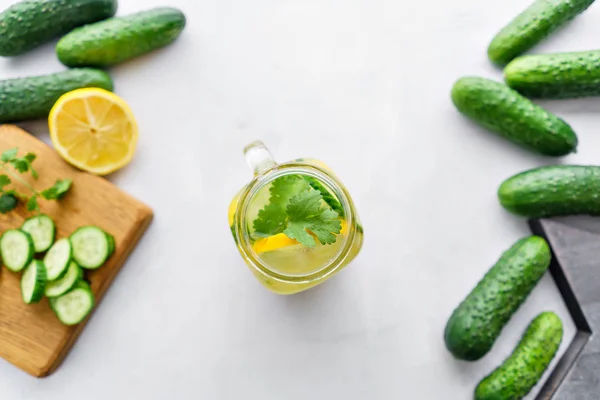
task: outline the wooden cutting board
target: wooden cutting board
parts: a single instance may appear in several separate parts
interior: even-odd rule
[[[104,294],[152,219],[151,209],[123,192],[105,179],[74,169],[61,159],[51,147],[16,126],[2,125],[0,129],[0,152],[18,146],[20,156],[30,151],[38,156],[33,165],[40,174],[38,181],[28,178],[37,190],[49,187],[58,179],[70,178],[74,182],[69,193],[60,202],[40,200],[41,210],[55,220],[57,228],[57,238],[69,236],[78,227],[86,225],[96,225],[115,236],[116,250],[104,266],[94,271],[86,271],[86,276],[96,297],[96,308]],[[87,320],[74,327],[68,327],[61,324],[49,307],[47,299],[36,305],[23,304],[20,293],[20,275],[2,267],[0,274],[0,356],[33,376],[42,377],[49,375],[57,368],[65,357],[86,324]],[[20,226],[30,214],[21,206],[6,215],[0,214],[0,232]]]

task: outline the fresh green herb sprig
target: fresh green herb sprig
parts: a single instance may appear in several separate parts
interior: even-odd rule
[[[33,179],[38,179],[39,175],[32,165],[37,156],[32,153],[28,153],[22,157],[18,157],[18,148],[5,150],[0,156],[0,169],[5,173],[0,175],[0,213],[7,213],[15,208],[20,200],[25,203],[28,211],[33,211],[40,212],[38,199],[55,200],[61,199],[70,189],[72,182],[70,179],[59,180],[52,186],[40,192],[35,189],[30,183],[20,175],[29,173]],[[13,179],[22,183],[32,193],[28,195],[18,192],[14,189],[7,188],[11,185]]]
[[[274,180],[271,186],[269,203],[258,212],[258,217],[253,223],[256,236],[267,237],[282,233],[310,248],[316,247],[316,240],[311,233],[318,239],[321,244],[334,244],[341,229],[341,223],[338,212],[334,210],[324,199],[322,192],[313,188],[309,181],[298,175],[287,175]]]

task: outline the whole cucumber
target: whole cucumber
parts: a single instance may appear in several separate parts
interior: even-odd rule
[[[72,90],[89,87],[97,87],[112,91],[113,83],[109,75],[103,71],[92,69],[73,69],[49,75],[4,80],[0,81],[0,123],[22,121],[47,117],[51,109],[60,96]]]
[[[108,67],[131,59],[167,45],[174,41],[185,27],[186,21],[184,14],[175,8],[157,8],[124,17],[117,17],[104,21],[79,28],[64,36],[58,43],[56,49],[59,60],[68,67]]]
[[[541,278],[550,265],[551,255],[549,246],[543,238],[536,236],[530,236],[519,240],[509,249],[503,253],[501,257],[466,298],[454,311],[445,328],[445,343],[448,350],[457,358],[462,360],[473,361],[480,359],[490,350],[505,325],[525,300]]]
[[[530,101],[505,85],[488,79],[475,77],[463,77],[456,82],[452,90],[452,100],[459,111],[480,125],[509,140],[533,151],[550,156],[564,156],[576,150],[578,140],[576,134],[566,122]]]
[[[600,215],[600,166],[557,165],[541,167],[520,173],[504,181],[498,189],[498,197],[501,204],[505,209],[515,214],[531,218],[538,218],[569,215],[585,214],[590,215]]]
[[[475,400],[519,400],[525,397],[541,378],[543,374],[558,351],[563,335],[563,325],[559,317],[554,312],[544,312],[537,316],[530,324],[516,348],[503,364],[480,382],[475,391]]]
[[[11,6],[0,14],[0,56],[15,56],[26,52],[57,37],[61,36],[80,26],[109,18],[115,15],[117,8],[117,0],[24,0]]]
[[[529,50],[564,24],[571,20],[584,11],[592,4],[595,0],[536,0],[530,6],[513,20],[495,36],[488,48],[488,56],[491,61],[499,65],[505,65],[516,57]]]
[[[516,90],[523,95],[530,98],[553,99],[573,98],[600,95],[600,50],[592,51],[524,56],[517,58],[507,65],[504,71],[505,80],[508,86]]]

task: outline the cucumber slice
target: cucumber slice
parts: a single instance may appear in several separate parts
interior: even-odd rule
[[[39,215],[26,220],[20,229],[30,234],[33,240],[36,253],[44,252],[50,248],[54,242],[56,229],[53,220],[46,215]]]
[[[88,284],[84,281],[80,279],[72,290],[58,297],[49,299],[51,307],[54,312],[62,323],[66,325],[75,325],[83,321],[93,309],[95,302],[94,296]]]
[[[93,226],[88,226],[77,229],[70,238],[73,248],[73,256],[75,260],[82,268],[91,269],[96,269],[103,265],[109,255],[111,246],[110,241],[106,233],[100,228]]]
[[[54,281],[63,277],[66,273],[72,259],[73,249],[72,251],[72,246],[68,238],[62,238],[54,243],[54,244],[45,255],[44,261],[47,271],[47,281]]]
[[[111,256],[114,252],[116,247],[115,246],[115,241],[114,236],[111,235],[107,233],[106,234],[108,241],[109,246],[108,249],[109,249],[107,258]]]
[[[83,270],[74,262],[72,260],[65,275],[60,279],[54,281],[48,282],[45,287],[45,295],[50,298],[61,296],[69,291],[74,288],[78,281],[83,278]]]
[[[38,303],[43,298],[46,281],[46,269],[43,263],[38,260],[33,260],[25,270],[22,275],[21,282],[21,290],[23,301],[27,304]]]
[[[34,244],[31,236],[27,233],[17,229],[10,229],[5,232],[0,239],[0,252],[3,262],[9,270],[16,272],[23,270],[32,261],[34,253]]]

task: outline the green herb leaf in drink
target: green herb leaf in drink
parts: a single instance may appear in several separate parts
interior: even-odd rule
[[[341,224],[339,213],[333,210],[329,203],[325,201],[321,190],[315,190],[308,180],[299,175],[287,175],[274,180],[271,186],[269,202],[264,208],[259,211],[258,217],[253,223],[255,230],[254,234],[260,237],[267,237],[282,233],[306,246],[311,248],[316,246],[315,235],[321,244],[330,244],[335,243],[337,234],[341,233]]]
[[[320,192],[315,190],[311,190],[300,193],[292,198],[287,208],[287,214],[289,219],[287,228],[283,231],[287,236],[298,241],[308,247],[315,247],[316,243],[314,238],[308,231],[316,235],[321,244],[333,244],[336,240],[336,234],[341,233],[341,222],[338,213],[334,211],[328,206],[323,206],[323,198]]]

